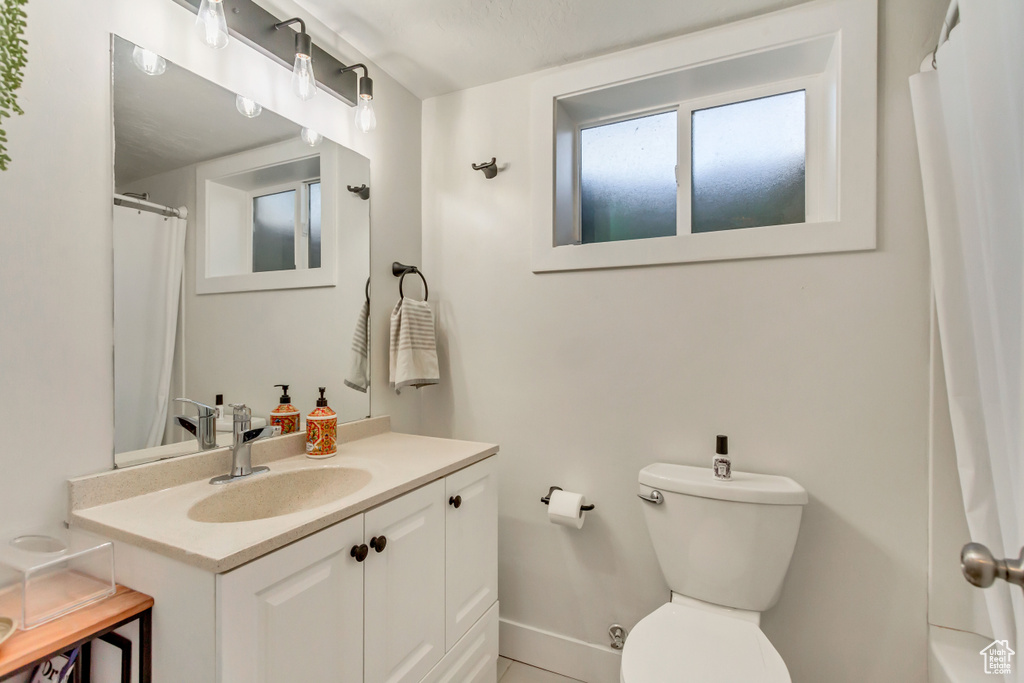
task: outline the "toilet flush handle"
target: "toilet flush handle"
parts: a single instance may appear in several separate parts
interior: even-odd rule
[[[656,490],[652,490],[652,491],[649,495],[645,495],[640,493],[637,494],[640,499],[650,503],[658,505],[664,503],[664,498],[660,491]]]

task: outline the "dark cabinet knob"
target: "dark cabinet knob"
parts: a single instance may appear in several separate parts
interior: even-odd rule
[[[363,562],[366,558],[368,554],[369,550],[367,544],[361,544],[359,545],[354,545],[351,550],[351,556],[355,558],[357,562]]]
[[[385,536],[382,535],[378,537],[373,537],[370,542],[370,547],[374,549],[378,553],[382,552],[386,548],[387,540]]]
[[[462,505],[462,499],[460,495],[455,495],[457,496],[450,497],[449,502],[450,505],[457,509]]]

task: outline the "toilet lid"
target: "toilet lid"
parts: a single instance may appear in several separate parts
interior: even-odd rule
[[[623,683],[792,683],[785,663],[758,626],[751,622],[678,604],[668,603],[659,608],[639,622],[629,634],[623,651],[621,679]]]

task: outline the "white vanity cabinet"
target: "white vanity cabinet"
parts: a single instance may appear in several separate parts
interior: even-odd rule
[[[344,683],[494,682],[497,651],[497,497],[494,458],[489,458],[302,539],[229,572],[216,576],[218,682],[273,683],[284,681],[333,681]]]

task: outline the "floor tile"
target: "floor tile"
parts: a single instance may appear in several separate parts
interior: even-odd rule
[[[568,678],[545,670],[529,666],[520,662],[513,661],[501,680],[501,683],[581,683],[575,679]]]

